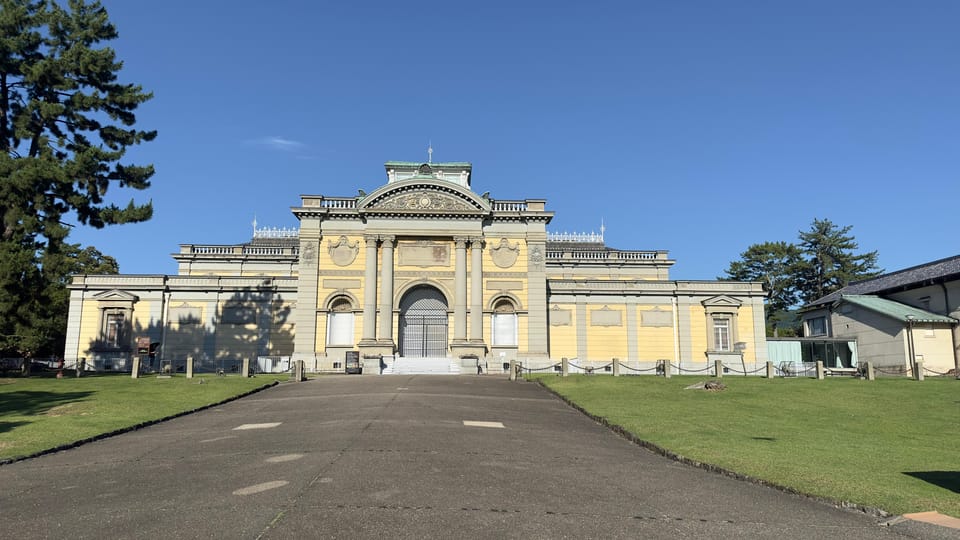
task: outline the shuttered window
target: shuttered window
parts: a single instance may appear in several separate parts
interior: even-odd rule
[[[340,298],[334,301],[328,316],[327,345],[343,345],[352,346],[354,337],[354,313],[351,311],[352,307],[349,300]]]
[[[516,346],[518,341],[517,332],[517,317],[513,304],[505,299],[497,303],[492,319],[493,346]]]

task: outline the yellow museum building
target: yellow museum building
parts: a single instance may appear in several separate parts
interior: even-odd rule
[[[465,162],[436,163],[386,162],[387,182],[369,193],[349,197],[305,195],[292,211],[300,223],[299,229],[257,229],[249,242],[233,245],[180,245],[177,275],[81,275],[73,278],[65,360],[69,364],[82,359],[90,370],[129,370],[134,355],[150,352],[149,364],[180,369],[191,356],[198,371],[234,370],[244,358],[266,370],[293,360],[304,360],[309,371],[344,372],[347,359],[360,358],[364,374],[400,372],[476,373],[477,367],[496,372],[513,359],[533,370],[551,366],[566,357],[576,369],[607,368],[614,357],[628,370],[643,371],[661,360],[669,360],[674,371],[702,369],[720,358],[727,365],[752,369],[767,362],[762,285],[756,282],[669,280],[668,272],[673,263],[666,251],[619,250],[605,246],[602,234],[555,234],[546,229],[553,216],[544,199],[500,200],[471,190],[472,165]]]

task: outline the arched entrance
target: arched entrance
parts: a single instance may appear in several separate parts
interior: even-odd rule
[[[404,295],[400,302],[399,335],[400,356],[408,358],[429,358],[446,357],[448,349],[447,335],[448,325],[448,307],[444,295],[434,287],[424,285],[415,287]]]

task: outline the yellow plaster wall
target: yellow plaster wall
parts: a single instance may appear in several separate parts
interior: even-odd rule
[[[362,236],[354,236],[346,235],[349,243],[357,243],[358,251],[356,258],[350,265],[341,267],[334,264],[330,256],[327,243],[330,240],[323,240],[319,249],[318,260],[319,270],[317,280],[317,306],[321,309],[326,308],[326,303],[330,296],[340,290],[332,288],[323,288],[323,279],[352,279],[360,281],[360,287],[347,289],[357,300],[357,305],[352,307],[356,310],[361,310],[364,303],[364,277],[366,262],[366,255],[365,242]],[[344,276],[328,274],[324,271],[347,271],[356,274]],[[378,260],[378,280],[380,276],[380,260]],[[339,240],[339,234],[335,238]]]
[[[743,354],[743,358],[745,362],[756,362],[755,334],[753,324],[753,308],[749,306],[741,306],[737,313],[737,330],[736,341],[746,343],[747,347]]]
[[[79,352],[79,356],[89,358],[91,354],[90,348],[92,343],[100,338],[100,312],[97,301],[85,299],[83,304],[80,323]]]
[[[627,341],[626,306],[620,305],[606,305],[609,311],[620,313],[621,326],[594,326],[592,320],[593,312],[601,310],[596,306],[587,306],[587,360],[607,360],[615,357],[623,359],[627,357]]]
[[[676,353],[673,341],[673,327],[641,327],[638,328],[638,355],[640,360],[674,359]]]
[[[576,306],[573,304],[556,304],[558,308],[570,311],[570,325],[556,326],[552,324],[548,326],[548,331],[550,336],[549,351],[550,358],[560,358],[564,357],[571,358],[577,356],[577,340],[576,336],[577,320]],[[551,310],[554,303],[550,305]]]
[[[690,349],[693,361],[699,362],[706,361],[705,353],[708,348],[708,332],[706,324],[706,312],[703,306],[698,305],[689,307],[690,325]]]

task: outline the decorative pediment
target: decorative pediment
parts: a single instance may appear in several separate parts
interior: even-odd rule
[[[743,303],[740,300],[726,295],[720,295],[702,301],[702,304],[708,313],[717,313],[722,312],[731,313],[735,313]]]
[[[359,211],[366,213],[442,213],[469,214],[490,212],[489,203],[470,191],[455,184],[417,180],[389,184],[379,189],[366,198],[361,204]]]
[[[95,294],[92,298],[98,301],[105,302],[119,302],[134,303],[139,301],[139,297],[128,292],[117,289],[110,290]]]

